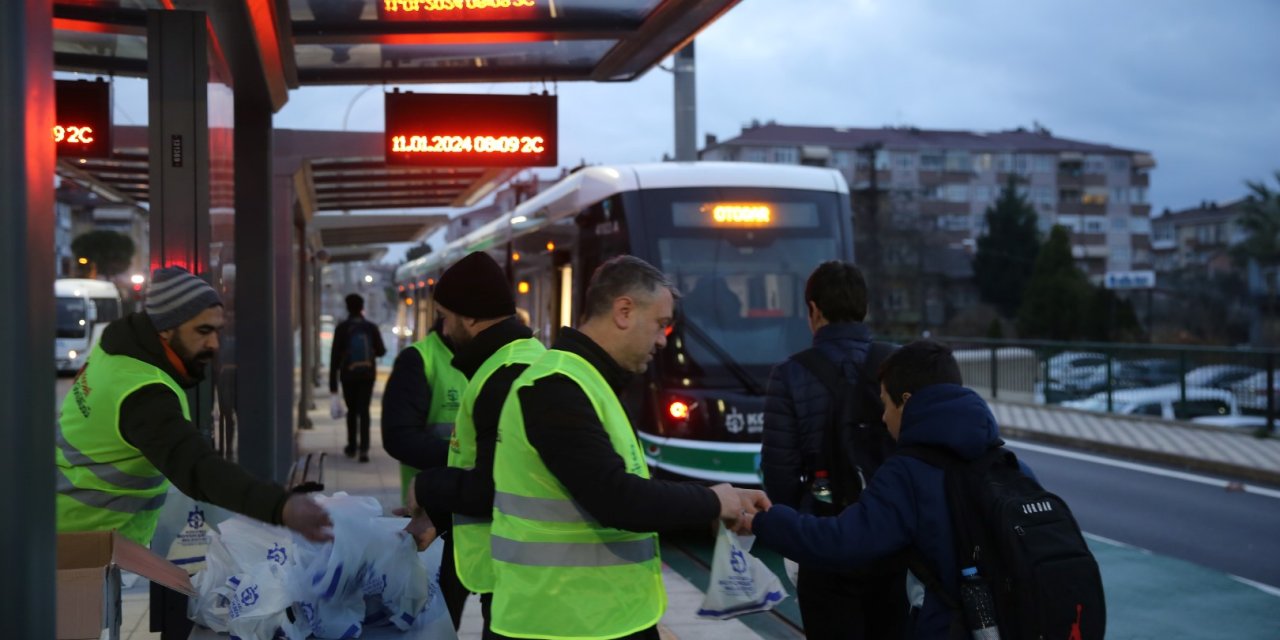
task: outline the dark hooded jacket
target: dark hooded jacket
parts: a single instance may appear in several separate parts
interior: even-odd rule
[[[288,494],[280,485],[259,480],[237,465],[221,457],[191,423],[183,417],[179,400],[165,385],[157,383],[139,388],[123,400],[120,411],[120,427],[123,438],[142,453],[174,486],[187,496],[272,524],[282,524],[281,513]],[[104,330],[100,345],[109,354],[130,357],[160,368],[185,389],[195,387],[200,380],[182,374],[170,363],[154,325],[145,313],[135,313],[110,323]]]
[[[754,517],[753,531],[760,543],[802,564],[818,562],[838,571],[850,570],[911,547],[919,551],[929,570],[941,579],[943,587],[954,601],[960,600],[950,512],[945,495],[943,471],[916,458],[895,454],[881,466],[857,501],[838,516],[825,518],[799,514],[788,506],[778,505]],[[998,427],[989,407],[974,391],[958,385],[941,384],[920,388],[905,405],[899,438],[900,446],[916,444],[944,447],[966,460],[975,459],[998,441]],[[915,623],[912,638],[947,638],[952,616],[942,599],[928,592]]]

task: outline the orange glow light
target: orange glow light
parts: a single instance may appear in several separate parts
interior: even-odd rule
[[[414,303],[413,298],[409,297],[407,297],[403,300],[405,300],[405,304],[408,306],[412,306]]]
[[[427,284],[430,286],[434,286],[435,282],[436,281],[432,278],[430,278],[427,280]]]
[[[426,283],[423,281],[419,281],[418,283],[418,287],[421,288],[426,286]]]
[[[547,251],[554,251],[556,246],[554,242],[547,242],[546,247]]]
[[[768,204],[752,203],[723,203],[703,207],[704,212],[709,208],[713,221],[718,224],[755,225],[767,225],[772,222],[771,209]]]
[[[93,128],[89,126],[69,125],[55,125],[52,130],[53,139],[57,143],[65,142],[69,144],[89,144],[94,142],[94,133]]]
[[[521,258],[520,254],[517,252],[513,252],[511,258],[513,262],[518,262]]]
[[[89,261],[88,262],[88,258],[80,257],[77,262],[82,265],[87,265]]]
[[[689,416],[689,406],[681,401],[677,400],[671,402],[668,408],[669,415],[673,418],[679,420],[686,420]]]
[[[526,281],[522,281],[517,284],[517,289],[520,294],[527,294],[530,289],[530,284]]]

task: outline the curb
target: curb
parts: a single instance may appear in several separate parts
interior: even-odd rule
[[[1194,458],[1170,453],[1100,442],[1076,437],[1051,434],[1024,428],[1006,425],[1000,425],[1001,434],[1027,440],[1067,446],[1076,449],[1101,453],[1121,455],[1125,457],[1194,470],[1221,474],[1272,486],[1280,486],[1280,470],[1272,471],[1224,462]]]

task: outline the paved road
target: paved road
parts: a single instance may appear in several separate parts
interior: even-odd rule
[[[1085,531],[1117,541],[1280,588],[1280,492],[1266,491],[1270,495],[1226,490],[1226,480],[1212,484],[1105,464],[1110,458],[1070,453],[1071,457],[1046,453],[1054,448],[1014,444],[1014,450],[1031,467],[1046,488],[1065,498]],[[1212,480],[1206,476],[1194,474],[1197,479]],[[1154,467],[1124,463],[1129,466]]]
[[[72,386],[73,377],[68,376],[66,377],[59,377],[56,379],[54,400],[55,419],[65,396]]]

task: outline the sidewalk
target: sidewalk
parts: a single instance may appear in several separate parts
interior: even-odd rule
[[[1256,438],[1250,430],[1207,426],[1184,422],[1123,416],[987,399],[1003,434],[1009,437],[1045,442],[1235,477],[1280,487],[1280,438]]]

